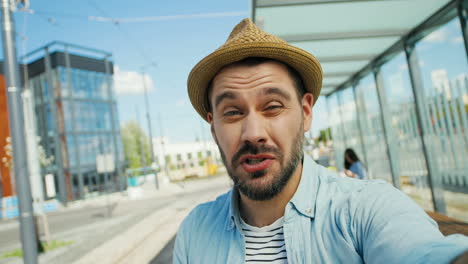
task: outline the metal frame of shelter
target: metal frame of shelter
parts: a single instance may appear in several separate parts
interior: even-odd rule
[[[447,206],[444,191],[448,190],[458,193],[468,193],[468,105],[463,98],[468,96],[468,79],[466,74],[462,82],[451,84],[447,89],[449,95],[443,92],[429,92],[424,86],[419,66],[418,55],[414,48],[419,41],[441,26],[458,18],[461,28],[464,47],[464,56],[468,57],[468,0],[439,1],[435,0],[431,3],[440,3],[441,7],[436,10],[421,22],[408,29],[388,29],[377,31],[357,31],[322,33],[287,34],[279,35],[293,45],[308,41],[361,39],[394,37],[396,41],[379,54],[372,56],[361,54],[336,58],[317,58],[322,62],[342,62],[359,60],[368,62],[356,71],[324,73],[324,82],[327,78],[342,77],[343,81],[332,84],[325,84],[322,93],[327,98],[328,112],[337,115],[338,129],[333,130],[334,144],[342,150],[350,145],[348,140],[343,137],[347,132],[343,124],[343,114],[341,109],[333,109],[337,106],[331,99],[336,100],[340,105],[341,92],[347,89],[351,89],[356,116],[354,120],[358,135],[356,140],[362,149],[361,153],[365,163],[371,162],[374,153],[364,146],[376,135],[369,135],[367,123],[368,115],[362,109],[366,107],[361,97],[365,96],[359,86],[364,77],[373,79],[378,101],[378,123],[381,142],[386,146],[381,148],[390,173],[389,181],[397,188],[401,188],[402,180],[401,157],[397,146],[399,140],[395,126],[395,119],[392,115],[381,67],[397,56],[403,54],[408,68],[412,96],[414,100],[414,118],[408,121],[414,133],[414,137],[421,150],[421,171],[424,171],[427,187],[430,191],[432,207],[437,212],[447,214]],[[265,25],[272,19],[277,18],[280,12],[269,12],[277,8],[304,7],[347,4],[348,5],[355,3],[374,5],[381,3],[398,2],[390,0],[357,0],[353,1],[335,0],[282,0],[278,1],[266,0],[252,0],[251,14],[255,23],[269,32]],[[444,152],[450,153],[450,157],[441,157],[437,155]],[[267,9],[271,17],[260,17],[259,13],[265,15]],[[343,153],[335,153],[336,158]]]

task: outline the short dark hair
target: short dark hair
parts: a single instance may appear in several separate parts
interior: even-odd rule
[[[305,89],[303,81],[299,73],[293,68],[287,64],[278,60],[269,58],[261,57],[249,57],[242,60],[233,63],[226,66],[235,65],[256,66],[268,62],[276,62],[281,64],[285,66],[293,82],[296,92],[296,94],[300,104],[301,100],[305,93]],[[207,96],[209,111],[212,111],[212,108],[210,98],[213,86],[213,80],[211,80],[208,87]]]

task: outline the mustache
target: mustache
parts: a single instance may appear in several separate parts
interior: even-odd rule
[[[236,163],[237,165],[242,155],[249,154],[255,155],[261,153],[271,153],[278,157],[282,157],[282,155],[281,151],[276,148],[270,146],[262,145],[255,145],[251,143],[247,142],[239,149],[239,151],[234,154],[231,160],[231,162],[232,166],[237,167]]]

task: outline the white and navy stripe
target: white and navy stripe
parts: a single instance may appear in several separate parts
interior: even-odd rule
[[[284,240],[283,227],[284,219],[282,217],[270,225],[260,228],[248,225],[241,219],[241,224],[245,239],[245,247],[246,251],[245,262],[251,264],[262,263],[287,263],[287,254]]]

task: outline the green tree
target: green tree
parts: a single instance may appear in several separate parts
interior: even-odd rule
[[[125,158],[128,162],[130,168],[134,169],[141,168],[143,165],[148,167],[151,163],[151,158],[150,147],[148,137],[144,132],[137,122],[132,120],[124,124],[121,128],[121,132],[123,144]],[[141,164],[144,162],[146,164]],[[144,153],[144,156],[141,154]]]
[[[321,141],[325,143],[328,141],[326,140],[330,140],[332,139],[331,132],[331,128],[327,128],[323,130],[320,130],[319,135],[319,137],[317,139],[317,143]]]

